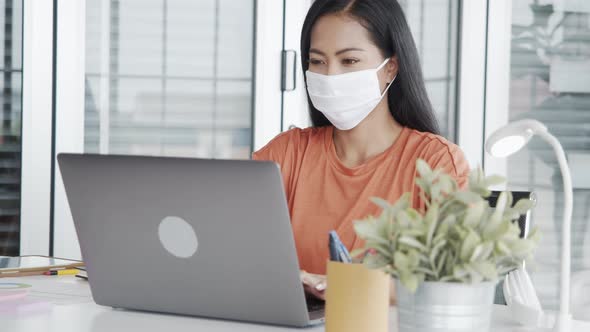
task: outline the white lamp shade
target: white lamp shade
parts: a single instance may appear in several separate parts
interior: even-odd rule
[[[485,150],[491,155],[495,157],[506,157],[517,152],[525,146],[535,133],[547,132],[547,128],[541,123],[535,120],[526,119],[510,123],[494,131],[488,138],[485,145]]]
[[[488,151],[491,155],[495,157],[502,158],[509,156],[515,153],[524,147],[528,141],[527,137],[519,135],[509,136],[500,139],[494,143]]]

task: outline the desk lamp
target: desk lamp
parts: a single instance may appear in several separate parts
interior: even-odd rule
[[[571,259],[570,255],[571,245],[570,241],[572,210],[573,210],[573,191],[570,171],[563,148],[558,139],[554,137],[542,123],[538,121],[529,119],[526,119],[510,123],[498,129],[489,136],[485,145],[485,150],[491,155],[495,157],[507,157],[515,153],[524,147],[535,134],[551,145],[557,158],[563,178],[564,200],[561,259],[560,310],[554,326],[553,331],[560,332],[564,332],[569,331],[572,318],[570,311],[570,279]]]

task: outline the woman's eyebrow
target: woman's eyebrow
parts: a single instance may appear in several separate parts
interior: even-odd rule
[[[338,55],[346,52],[353,51],[360,51],[364,52],[365,50],[360,48],[350,47],[352,48],[347,48],[340,50],[335,53],[335,55]]]
[[[312,47],[309,51],[309,53],[315,53],[323,56],[327,55],[325,53],[317,49],[313,48]]]
[[[337,55],[347,52],[352,51],[360,51],[364,52],[365,50],[361,48],[350,47],[350,48],[341,49],[334,54]],[[311,53],[315,53],[323,56],[327,55],[325,53],[315,48],[312,48],[308,51]]]

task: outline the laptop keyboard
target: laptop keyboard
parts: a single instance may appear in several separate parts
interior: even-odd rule
[[[306,299],[307,309],[309,313],[313,312],[322,311],[325,309],[325,301],[316,298],[310,297],[306,297]]]

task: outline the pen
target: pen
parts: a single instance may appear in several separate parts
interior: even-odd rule
[[[335,231],[330,231],[329,236],[329,240],[330,256],[331,260],[346,263],[350,263],[353,262],[347,249],[341,241]]]
[[[66,269],[62,270],[57,270],[49,271],[42,273],[45,275],[51,276],[58,275],[75,275],[80,271],[77,269]]]

